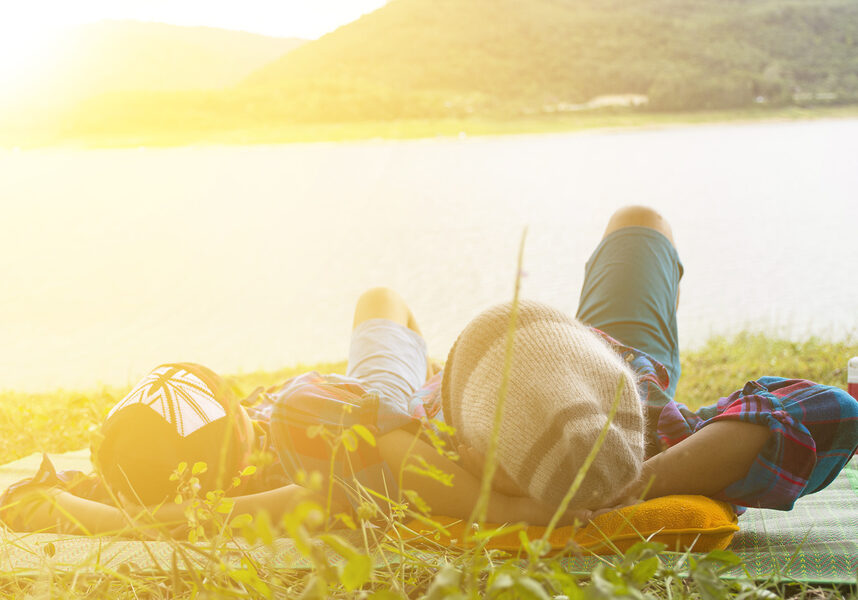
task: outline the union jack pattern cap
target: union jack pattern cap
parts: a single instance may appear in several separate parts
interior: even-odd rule
[[[213,391],[193,371],[178,365],[162,365],[151,372],[122,400],[113,407],[107,416],[108,420],[119,411],[134,404],[140,404],[151,408],[175,428],[178,435],[183,438],[216,420],[227,416],[225,407],[216,399]]]
[[[192,363],[170,363],[155,368],[110,410],[102,427],[102,441],[93,454],[95,465],[107,485],[114,490],[147,503],[158,503],[176,493],[176,484],[168,479],[181,461],[187,463],[206,462],[208,471],[199,475],[202,492],[224,486],[248,461],[253,442],[249,419],[229,386],[216,374],[204,366]]]

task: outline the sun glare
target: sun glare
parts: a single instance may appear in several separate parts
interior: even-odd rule
[[[50,53],[51,46],[58,36],[60,28],[48,27],[23,21],[0,22],[0,93],[4,95],[14,92],[18,86],[28,80],[33,73]]]
[[[206,26],[242,30],[266,35],[312,39],[383,5],[385,0],[319,0],[312,4],[289,3],[276,0],[249,0],[240,6],[233,3],[213,3],[208,0],[81,0],[74,2],[57,2],[53,0],[26,0],[4,8],[0,15],[0,99],[9,98],[34,83],[39,84],[40,66],[49,63],[59,50],[54,43],[62,32],[84,24],[107,20],[133,20],[159,22],[188,26]]]

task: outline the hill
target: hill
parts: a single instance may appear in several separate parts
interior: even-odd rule
[[[112,90],[85,101],[64,115],[59,128],[66,137],[106,136],[190,132],[259,131],[300,123],[336,123],[406,119],[519,118],[630,104],[642,111],[701,111],[751,107],[858,103],[858,3],[849,0],[527,0],[393,0],[382,8],[263,65],[233,87],[220,90],[162,91],[151,85],[145,93]],[[211,57],[197,57],[194,63],[211,65]]]
[[[858,4],[851,0],[534,0],[394,0],[386,6],[262,68],[246,80],[245,86],[307,94],[321,87],[353,101],[357,89],[376,99],[391,98],[389,109],[400,114],[410,112],[409,103],[425,103],[450,110],[537,112],[583,103],[599,95],[647,94],[652,109],[728,108],[758,102],[787,103],[801,98],[854,100],[858,95]]]
[[[300,39],[269,37],[245,32],[207,27],[188,27],[139,21],[103,21],[72,28],[62,34],[36,68],[8,89],[0,91],[0,101],[49,109],[68,109],[78,102],[101,94],[126,91],[151,91],[225,88],[235,85],[255,70],[303,43]]]

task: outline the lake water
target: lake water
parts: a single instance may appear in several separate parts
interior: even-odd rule
[[[366,287],[383,284],[397,288],[411,304],[429,342],[430,354],[443,358],[459,330],[481,309],[512,296],[518,245],[524,226],[528,226],[522,294],[574,312],[587,258],[614,209],[633,202],[652,205],[670,221],[686,268],[679,313],[680,341],[686,347],[698,346],[710,336],[751,328],[797,337],[814,335],[837,339],[858,332],[858,119],[506,137],[269,146],[148,149],[0,151],[0,387],[31,390],[132,382],[161,361],[198,361],[224,373],[345,358],[353,300]]]

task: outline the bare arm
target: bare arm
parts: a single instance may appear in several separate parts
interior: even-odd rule
[[[713,495],[745,476],[771,432],[764,426],[735,421],[719,421],[709,425],[675,446],[648,460],[638,481],[627,488],[625,496],[645,499],[674,494]],[[415,490],[432,508],[433,513],[462,518],[469,517],[479,496],[480,481],[456,463],[442,456],[427,442],[403,430],[397,430],[378,438],[379,451],[395,473],[399,473],[409,453],[423,458],[430,464],[453,476],[453,486],[449,487],[431,478],[406,470],[402,471],[404,488]],[[54,530],[86,534],[119,534],[130,531],[132,526],[129,517],[117,508],[85,499],[57,490],[45,490],[40,498],[24,499],[19,508],[21,521],[28,530]],[[233,514],[268,512],[275,522],[310,496],[309,490],[293,484],[261,493],[235,497]],[[496,523],[523,521],[533,524],[546,524],[553,514],[554,507],[546,507],[529,498],[509,496],[493,491],[490,498],[487,519]],[[157,509],[156,520],[165,524],[178,524],[184,521],[184,505],[166,504]],[[560,523],[569,523],[576,517],[585,522],[590,513],[567,514]],[[653,482],[643,494],[651,478]]]
[[[468,518],[478,499],[480,491],[480,481],[452,460],[442,456],[428,443],[419,437],[404,430],[396,430],[378,438],[377,442],[382,458],[388,463],[395,474],[402,473],[403,488],[415,490],[432,509],[433,514],[464,518]],[[312,499],[323,506],[326,499],[300,486],[292,484],[264,492],[230,498],[234,503],[232,514],[254,514],[266,510],[276,522],[306,499]],[[556,507],[547,507],[530,498],[509,496],[493,491],[490,497],[487,516],[488,522],[501,523],[523,521],[533,525],[547,524],[553,516]],[[409,455],[422,457],[427,463],[452,476],[452,487],[426,476],[406,469]],[[150,507],[159,523],[180,523],[184,518],[185,505],[168,504],[158,507]],[[559,524],[571,524],[575,518],[581,521],[589,520],[590,512],[583,512],[565,514]],[[107,515],[114,519],[121,515],[119,510],[99,505],[103,509],[116,512],[110,515],[99,510],[99,517]]]
[[[304,500],[312,500],[319,504],[324,506],[324,498],[299,485],[291,484],[259,493],[226,498],[234,503],[230,515],[248,514],[255,515],[261,512],[267,512],[274,523],[280,522],[284,515],[290,513]],[[180,504],[166,503],[158,507],[153,506],[145,509],[149,517],[162,524],[180,524],[185,523],[187,518],[185,513],[188,507],[188,502]],[[142,509],[128,502],[132,513]]]
[[[675,494],[695,494],[711,496],[745,477],[770,435],[770,431],[766,426],[738,421],[717,421],[708,425],[676,445],[646,461],[641,477],[625,491],[624,496],[646,499]],[[651,479],[653,483],[646,489]]]
[[[254,494],[240,496],[232,498],[235,503],[231,514],[255,514],[263,511],[267,512],[275,523],[280,521],[284,515],[290,513],[304,500],[313,500],[324,507],[324,498],[312,493],[307,488],[294,484],[290,484],[285,486]]]
[[[430,506],[434,514],[463,518],[469,517],[479,497],[480,481],[456,463],[442,456],[426,441],[404,430],[396,430],[378,438],[377,443],[382,457],[397,477],[402,469],[402,484],[405,489],[415,490]],[[268,512],[276,523],[285,514],[291,512],[302,500],[313,499],[323,507],[327,499],[295,484],[255,494],[233,497],[234,505],[232,514]],[[547,524],[553,515],[555,507],[544,507],[532,499],[524,497],[513,497],[493,492],[490,498],[487,517],[488,521],[498,523],[524,521],[533,524]],[[402,468],[408,464],[408,455],[423,457],[427,463],[452,476],[453,486],[449,487],[434,479]],[[157,510],[158,521],[180,521],[183,517],[184,505],[167,504]],[[574,517],[584,520],[590,513],[571,513],[561,520],[561,524],[571,523]],[[344,509],[340,505],[334,513]]]
[[[402,488],[415,490],[431,508],[434,514],[468,519],[478,500],[480,491],[480,481],[457,463],[441,455],[426,441],[404,430],[396,430],[379,438],[378,446],[382,456],[396,474],[408,463],[408,455],[423,457],[427,463],[453,476],[451,487],[427,476],[412,472],[406,469],[402,471]],[[494,523],[501,523],[523,521],[535,525],[544,525],[549,522],[556,508],[543,506],[531,498],[510,496],[492,490],[488,506],[487,521]],[[575,517],[584,522],[589,518],[589,513],[568,513],[561,520],[560,524],[571,524]]]
[[[16,501],[15,505],[9,508],[13,516],[24,529],[30,531],[56,531],[77,534],[91,535],[96,534],[119,534],[131,530],[131,519],[118,508],[82,498],[58,489],[46,489],[29,492]]]
[[[32,491],[7,510],[13,511],[13,516],[22,528],[29,531],[54,531],[86,535],[133,533],[137,535],[149,533],[154,535],[157,528],[181,526],[186,523],[186,504],[169,503],[144,509],[131,502],[125,502],[126,512],[109,505],[79,497],[67,492],[56,489]],[[233,498],[234,504],[232,514],[267,512],[276,520],[281,519],[284,514],[293,510],[301,501],[313,497],[308,490],[293,484],[265,492]]]

